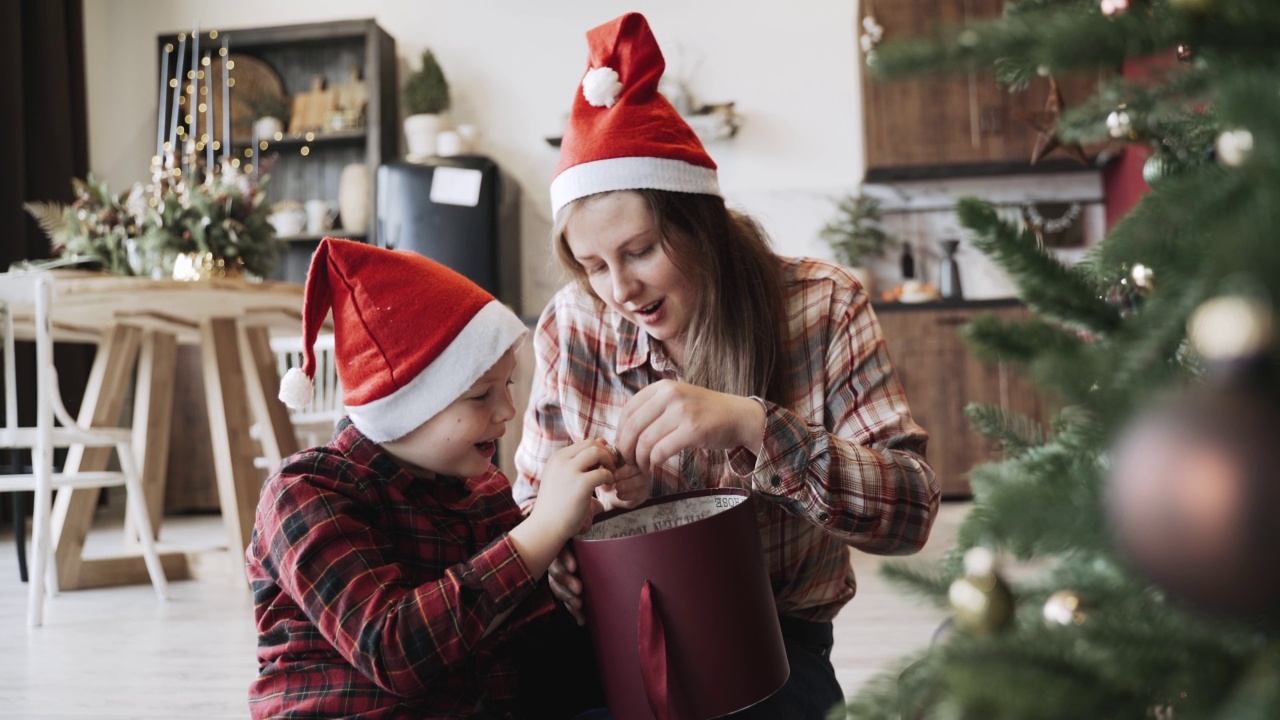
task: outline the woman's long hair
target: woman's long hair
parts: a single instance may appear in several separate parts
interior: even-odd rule
[[[784,295],[782,285],[783,260],[773,252],[764,230],[749,216],[727,208],[722,198],[712,195],[642,189],[632,191],[643,197],[652,212],[666,252],[678,269],[702,291],[687,331],[684,362],[681,369],[687,381],[717,391],[740,396],[760,396],[786,407],[789,397],[782,360],[787,337]],[[596,298],[585,269],[574,259],[563,232],[571,215],[582,203],[600,196],[595,194],[572,202],[557,215],[552,237],[561,264],[587,293]]]

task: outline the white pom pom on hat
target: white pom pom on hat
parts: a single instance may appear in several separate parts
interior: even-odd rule
[[[278,399],[291,409],[300,410],[311,404],[314,398],[314,381],[299,368],[295,367],[289,369],[281,381]]]
[[[596,107],[612,107],[617,100],[623,88],[617,72],[608,66],[590,69],[585,75],[582,82],[582,94],[589,104]]]

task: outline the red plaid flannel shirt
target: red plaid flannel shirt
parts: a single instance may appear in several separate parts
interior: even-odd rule
[[[389,455],[344,419],[330,446],[304,451],[286,459],[263,488],[247,558],[258,633],[259,674],[249,688],[252,717],[456,718],[473,714],[482,698],[487,712],[502,717],[502,702],[514,696],[515,680],[511,658],[502,643],[513,629],[554,607],[550,592],[534,581],[505,534],[522,518],[512,499],[509,481],[493,466],[486,475],[464,481],[451,478],[420,479],[401,469]],[[497,616],[516,610],[487,638],[483,632]]]
[[[866,293],[848,273],[833,264],[807,259],[787,259],[784,278],[789,336],[781,356],[791,386],[803,389],[790,408],[759,399],[767,411],[762,451],[758,456],[742,448],[727,452],[687,450],[655,470],[652,495],[659,496],[705,486],[731,486],[752,489],[770,502],[758,503],[760,530],[779,612],[806,620],[829,621],[856,592],[848,547],[878,554],[907,554],[917,551],[927,539],[939,502],[940,484],[924,459],[927,433],[913,421]],[[537,368],[516,462],[515,499],[524,507],[534,500],[541,471],[553,451],[587,437],[615,439],[617,423],[626,400],[657,380],[681,377],[662,347],[634,325],[572,285],[561,290],[541,316],[534,339]]]

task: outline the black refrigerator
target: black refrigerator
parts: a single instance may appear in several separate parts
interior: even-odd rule
[[[439,262],[470,278],[520,315],[521,310],[520,203],[518,184],[488,157],[473,155],[435,158],[423,163],[395,163],[379,166],[376,181],[376,244],[382,247],[415,251]]]

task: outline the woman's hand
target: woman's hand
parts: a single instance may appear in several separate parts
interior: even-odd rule
[[[614,481],[596,488],[596,495],[606,511],[616,508],[632,509],[649,498],[651,490],[651,478],[634,465],[623,465],[614,470]]]
[[[634,465],[645,475],[651,477],[653,469],[685,449],[697,448],[719,450],[743,447],[752,452],[758,452],[763,438],[765,415],[763,406],[755,400],[714,391],[690,384],[671,380],[662,380],[643,389],[627,402],[619,419],[617,448],[625,460]]]
[[[566,545],[551,564],[548,572],[549,584],[554,596],[558,598],[576,620],[580,626],[585,624],[585,615],[582,608],[582,601],[581,597],[582,585],[576,574],[576,559],[570,548]]]

